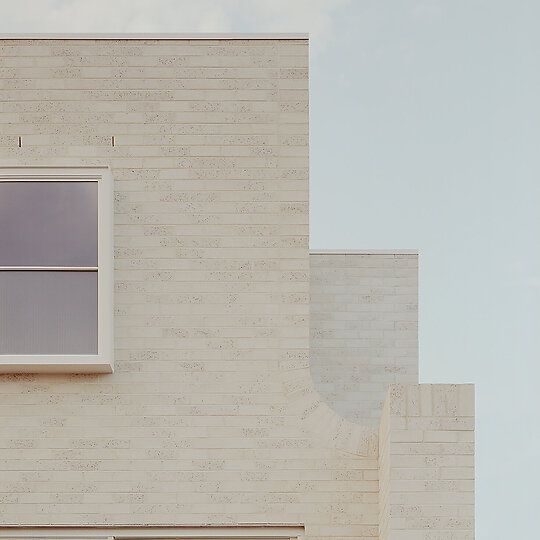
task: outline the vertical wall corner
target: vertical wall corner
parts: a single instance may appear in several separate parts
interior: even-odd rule
[[[379,540],[474,540],[474,385],[424,384],[395,384],[390,386],[380,423],[379,470],[380,485],[379,498]]]

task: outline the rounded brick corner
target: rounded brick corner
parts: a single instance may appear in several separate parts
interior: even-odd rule
[[[295,367],[288,363],[282,365],[280,371],[285,388],[286,394],[294,410],[307,429],[332,447],[359,456],[376,458],[378,454],[378,428],[357,424],[344,418],[327,404],[315,387],[311,374],[309,360],[302,363],[300,367]]]

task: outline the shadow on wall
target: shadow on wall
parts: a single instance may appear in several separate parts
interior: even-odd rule
[[[320,434],[321,426],[325,426],[324,435],[336,447],[359,455],[372,456],[377,455],[377,433],[384,402],[389,385],[393,383],[418,383],[418,252],[396,252],[380,251],[358,252],[317,252],[310,253],[310,359],[293,359],[282,367],[288,392],[299,411],[300,416]]]

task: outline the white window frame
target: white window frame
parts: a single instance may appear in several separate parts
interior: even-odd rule
[[[0,373],[35,373],[46,372],[75,373],[113,373],[114,357],[113,332],[113,182],[110,167],[0,167],[0,182],[21,182],[28,181],[37,182],[52,181],[56,182],[65,181],[96,181],[98,188],[98,267],[87,268],[98,273],[98,354],[86,355],[0,355]],[[26,268],[2,266],[0,270],[14,270]],[[38,271],[40,267],[32,267]],[[59,270],[67,270],[65,266]]]

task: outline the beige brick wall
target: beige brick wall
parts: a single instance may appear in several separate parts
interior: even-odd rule
[[[315,387],[330,407],[352,422],[368,426],[378,426],[389,383],[418,382],[418,255],[413,253],[373,251],[364,253],[349,252],[335,253],[314,252],[310,256],[311,301],[310,306],[310,351],[311,371]]]
[[[5,524],[179,524],[257,522],[304,522],[309,538],[377,538],[378,528],[376,433],[357,433],[333,415],[327,423],[309,422],[321,408],[309,405],[301,414],[297,405],[312,391],[306,377],[309,336],[308,171],[308,44],[302,40],[132,41],[4,41],[0,43],[0,158],[4,165],[111,165],[115,183],[115,337],[116,371],[113,375],[4,375],[0,377],[0,523]]]
[[[390,387],[381,420],[380,435],[380,540],[474,540],[474,385],[412,384],[407,385],[397,384]]]

